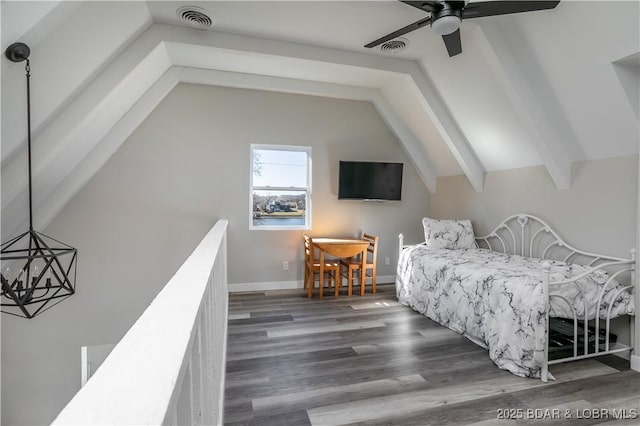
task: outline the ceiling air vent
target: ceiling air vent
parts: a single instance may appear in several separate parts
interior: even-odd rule
[[[195,6],[182,6],[177,11],[177,15],[180,20],[184,23],[190,26],[202,29],[210,28],[213,24],[213,21],[206,10]]]
[[[405,38],[399,37],[384,43],[380,45],[380,51],[387,53],[397,53],[403,50],[410,45],[409,41]]]

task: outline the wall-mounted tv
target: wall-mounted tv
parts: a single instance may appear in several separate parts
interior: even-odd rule
[[[340,161],[339,166],[339,174],[338,199],[365,200],[401,200],[403,167],[403,163],[375,162],[347,161]]]

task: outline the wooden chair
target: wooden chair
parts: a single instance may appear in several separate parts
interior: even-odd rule
[[[318,250],[313,244],[312,239],[308,234],[304,234],[304,253],[305,257],[304,278],[304,289],[308,289],[308,285],[312,285],[312,289],[310,289],[309,298],[313,293],[313,288],[315,287],[316,275],[317,274],[319,282],[320,263],[319,258],[315,256]],[[327,282],[329,286],[335,286],[340,276],[340,265],[338,262],[325,260],[324,271],[328,278]],[[323,297],[323,289],[319,287],[319,297]]]
[[[361,239],[369,241],[369,246],[367,249],[367,256],[364,274],[371,279],[373,295],[376,293],[376,281],[377,249],[379,237],[370,235],[365,233]],[[344,273],[341,274],[347,278],[348,288],[348,296],[352,295],[352,290],[353,282],[356,278],[356,270],[361,274],[362,262],[359,256],[341,260],[341,268],[344,268]],[[362,297],[365,292],[365,287],[361,285],[360,294]]]

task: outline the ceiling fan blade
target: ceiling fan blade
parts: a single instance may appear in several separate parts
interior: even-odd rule
[[[507,14],[527,12],[540,10],[553,9],[559,4],[559,0],[548,1],[546,0],[536,0],[530,1],[499,1],[471,2],[463,9],[462,18],[466,19]]]
[[[427,25],[431,22],[431,18],[427,17],[420,20],[398,30],[391,33],[368,44],[363,47],[371,48],[390,40],[418,29]]]
[[[462,47],[461,43],[460,28],[454,32],[450,34],[442,36],[444,42],[448,52],[449,56],[452,57],[461,53],[462,53]]]
[[[406,1],[402,0],[402,3],[412,6],[426,12],[432,12],[441,8],[442,8],[442,4],[438,1]]]

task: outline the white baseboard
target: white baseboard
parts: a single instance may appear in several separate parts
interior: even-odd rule
[[[228,290],[230,293],[237,292],[265,291],[274,290],[278,290],[303,289],[303,281],[276,281],[274,282],[264,282],[242,283],[232,283],[228,284]]]
[[[630,359],[630,355],[629,351],[623,351],[625,352],[620,352],[612,354],[614,355],[621,358],[626,360],[629,361]]]
[[[640,355],[631,355],[630,369],[640,372]]]
[[[282,290],[303,289],[303,280],[297,281],[281,281],[263,282],[241,283],[228,283],[228,293],[241,292],[266,291],[275,290]],[[397,276],[393,275],[387,276],[377,276],[377,283],[379,284],[394,283]]]

